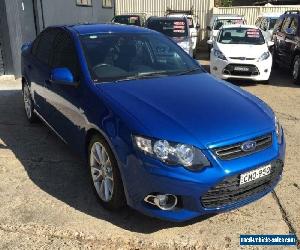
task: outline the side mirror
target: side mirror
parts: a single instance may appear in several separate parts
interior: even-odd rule
[[[74,81],[74,77],[70,70],[67,68],[54,68],[51,72],[50,81],[54,83],[64,85],[77,87],[79,83]]]
[[[207,43],[208,45],[212,45],[213,43],[213,39],[212,41],[211,39],[207,41]]]
[[[207,30],[210,31],[212,31],[212,28],[209,26],[207,26]]]
[[[270,47],[274,46],[275,42],[274,44],[274,41],[268,41],[267,44],[268,47]]]

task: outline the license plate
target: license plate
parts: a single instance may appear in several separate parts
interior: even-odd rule
[[[261,167],[259,168],[248,172],[240,175],[240,185],[251,182],[258,179],[268,175],[271,173],[271,165],[267,165],[263,167]]]
[[[234,70],[237,71],[241,71],[246,72],[244,71],[249,71],[249,68],[247,67],[234,67]]]

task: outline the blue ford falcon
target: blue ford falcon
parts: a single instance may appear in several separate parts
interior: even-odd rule
[[[222,212],[237,208],[257,200],[272,191],[280,179],[283,171],[285,152],[285,141],[282,127],[270,107],[258,98],[231,84],[214,78],[209,74],[193,59],[171,40],[158,32],[138,27],[113,24],[90,24],[71,26],[58,26],[46,28],[32,43],[25,44],[22,48],[22,86],[25,110],[28,120],[33,123],[38,117],[69,146],[86,160],[92,185],[101,205],[110,210],[118,210],[127,205],[147,215],[173,221],[184,221],[195,217]]]

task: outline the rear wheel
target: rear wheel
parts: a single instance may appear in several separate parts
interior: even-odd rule
[[[36,115],[34,113],[34,107],[29,86],[25,83],[23,87],[23,98],[25,111],[28,121],[32,123],[36,121],[37,119]]]
[[[120,174],[115,158],[110,148],[104,139],[100,135],[96,135],[92,137],[88,148],[89,158],[89,166],[91,175],[91,179],[93,186],[94,190],[102,205],[106,208],[110,210],[117,210],[125,206],[125,197],[124,193],[123,186]]]
[[[296,84],[300,84],[300,56],[298,55],[297,55],[294,60],[293,65],[292,72],[293,82]]]

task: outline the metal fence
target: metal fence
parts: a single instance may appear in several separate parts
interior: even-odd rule
[[[190,10],[191,7],[193,7],[196,16],[197,16],[200,27],[200,39],[203,40],[206,34],[206,28],[208,21],[209,16],[211,16],[207,14],[211,12],[214,5],[214,0],[116,0],[116,4],[115,6],[116,10],[116,14],[141,13],[147,13],[148,16],[164,16],[168,7],[175,10]]]
[[[288,10],[300,10],[300,6],[298,5],[286,5],[282,6],[255,6],[229,7],[225,7],[213,8],[213,14],[235,14],[244,15],[247,21],[247,24],[251,24],[254,25],[256,20],[258,16],[264,13],[283,13]]]

